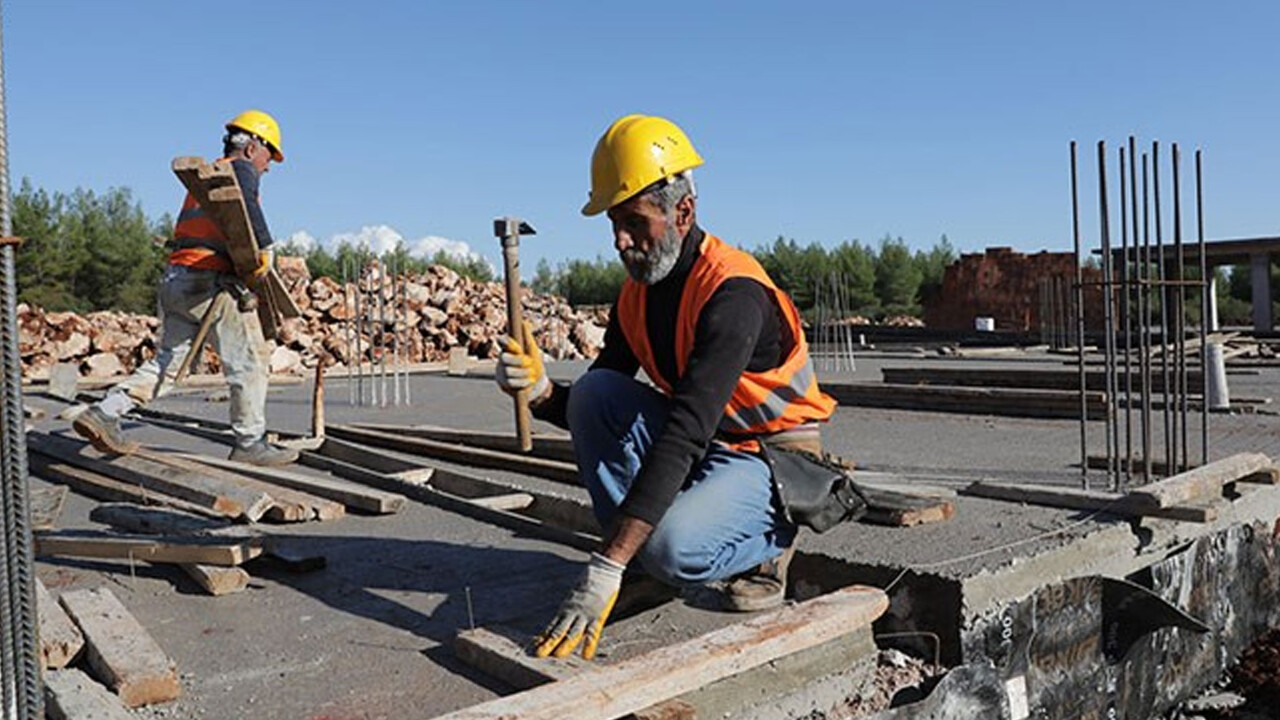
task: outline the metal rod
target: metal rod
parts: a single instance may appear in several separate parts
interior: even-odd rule
[[[1105,141],[1098,141],[1097,146],[1097,156],[1099,200],[1100,241],[1102,257],[1104,330],[1104,361],[1106,384],[1106,415],[1107,473],[1111,489],[1115,490],[1118,485],[1117,461],[1118,457],[1118,427],[1114,410],[1116,388],[1115,367],[1114,303],[1113,292],[1113,260],[1111,252],[1109,207],[1107,185]]]
[[[1089,489],[1087,447],[1087,408],[1086,375],[1084,349],[1085,324],[1083,294],[1083,270],[1081,254],[1081,238],[1077,170],[1077,143],[1073,139],[1070,143],[1070,175],[1075,277],[1074,293],[1076,298],[1077,358],[1080,398],[1080,458],[1081,480],[1084,489]]]
[[[1201,464],[1207,464],[1209,453],[1209,396],[1208,387],[1210,371],[1208,357],[1211,297],[1214,287],[1210,280],[1205,241],[1202,180],[1201,150],[1197,148],[1194,155],[1195,169],[1197,230],[1198,257],[1201,277],[1203,284],[1201,292],[1201,389]]]
[[[385,296],[386,289],[387,269],[386,253],[379,261],[378,290],[377,294],[378,308],[378,332],[380,340],[379,344],[380,350],[379,356],[380,378],[381,389],[380,394],[380,406],[385,408],[388,402],[387,377],[387,343],[386,334],[387,320]]]
[[[355,339],[356,343],[357,371],[357,384],[358,406],[365,406],[365,376],[363,343],[364,327],[364,321],[362,297],[363,259],[358,262],[355,278],[354,296],[355,300],[353,311],[355,318],[356,332]]]
[[[351,335],[351,317],[347,316],[350,309],[348,281],[348,265],[349,259],[344,257],[341,261],[342,299],[344,316],[342,330],[343,340],[345,345],[344,362],[346,373],[346,382],[348,391],[349,405],[354,405],[355,393],[353,381]]]
[[[1144,476],[1147,482],[1153,481],[1151,390],[1152,305],[1149,285],[1143,283],[1141,287],[1142,317],[1143,323],[1141,336],[1142,410]],[[1149,280],[1152,273],[1151,258],[1151,244],[1149,220],[1149,195],[1148,156],[1144,153],[1142,157],[1142,229],[1143,245],[1142,280]]]
[[[1125,149],[1122,145],[1118,150],[1119,158],[1119,169],[1121,244],[1120,267],[1119,272],[1121,295],[1121,318],[1124,336],[1125,449],[1123,467],[1123,487],[1127,488],[1132,479],[1133,458],[1132,453],[1133,438],[1132,433],[1132,372],[1130,291],[1132,286],[1129,280],[1128,204],[1129,198],[1126,188],[1126,173],[1127,169]]]
[[[1177,288],[1177,342],[1178,350],[1174,360],[1177,371],[1178,411],[1180,423],[1180,440],[1181,452],[1179,469],[1183,471],[1189,469],[1188,458],[1188,391],[1186,355],[1186,286],[1181,284]],[[1181,216],[1180,189],[1180,151],[1178,143],[1172,143],[1172,166],[1174,215],[1174,237],[1177,256],[1177,269],[1179,281],[1186,281],[1186,273]]]
[[[401,404],[401,340],[399,306],[398,300],[400,276],[403,260],[398,253],[392,255],[392,274],[391,297],[390,301],[392,320],[393,348],[392,362],[393,372],[393,404],[398,408]]]
[[[36,600],[32,529],[30,520],[24,409],[21,387],[22,373],[17,325],[16,244],[13,234],[8,155],[7,117],[4,104],[3,41],[0,33],[0,239],[0,365],[3,371],[3,399],[0,416],[0,512],[3,516],[0,565],[0,624],[5,635],[0,640],[0,696],[5,716],[26,720],[44,719],[38,632],[36,624]]]
[[[1169,350],[1169,290],[1162,284],[1167,278],[1167,270],[1163,243],[1159,177],[1160,177],[1158,142],[1152,142],[1152,181],[1157,263],[1157,281],[1159,304],[1161,348],[1160,359],[1162,378],[1164,447],[1166,472],[1171,474],[1175,464],[1172,404],[1170,400],[1171,379],[1168,360]]]
[[[401,300],[402,310],[406,323],[406,339],[410,355],[413,347],[412,336],[414,329],[408,322],[409,314],[407,300],[407,285],[409,276],[407,272],[401,286]],[[406,405],[411,405],[411,394],[408,369],[407,366],[403,374],[404,384],[404,400]]]

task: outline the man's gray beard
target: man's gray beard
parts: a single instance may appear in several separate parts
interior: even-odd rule
[[[680,256],[682,241],[671,224],[669,223],[661,241],[649,252],[627,251],[623,252],[623,263],[629,274],[635,281],[648,285],[656,284],[667,277],[675,266]],[[638,259],[628,261],[628,255]]]

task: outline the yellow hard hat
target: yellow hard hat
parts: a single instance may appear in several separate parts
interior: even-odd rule
[[[268,113],[254,109],[249,109],[241,113],[227,123],[225,127],[229,131],[238,129],[252,134],[266,143],[272,154],[272,158],[277,162],[284,162],[284,157],[281,150],[281,134],[278,122]]]
[[[701,165],[703,161],[684,132],[675,124],[661,117],[632,114],[620,118],[609,127],[596,145],[591,162],[591,188],[588,201],[582,209],[584,216],[596,215],[628,199],[653,183],[673,177],[685,171]]]

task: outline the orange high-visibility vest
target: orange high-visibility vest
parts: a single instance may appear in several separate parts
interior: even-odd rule
[[[229,273],[234,271],[226,246],[227,241],[221,230],[213,220],[207,216],[193,196],[189,192],[185,198],[174,231],[173,250],[169,257],[169,264]]]
[[[792,347],[778,367],[760,372],[743,372],[719,422],[719,433],[739,442],[792,429],[805,424],[830,419],[836,405],[835,401],[819,389],[815,372],[809,356],[799,313],[788,296],[775,285],[755,258],[707,233],[683,290],[675,326],[675,356],[678,376],[683,376],[693,349],[697,322],[705,304],[724,281],[739,276],[758,281],[774,299],[793,340]],[[623,335],[648,376],[667,394],[671,394],[673,382],[659,372],[647,331],[646,318],[647,285],[628,278],[624,283],[617,304],[618,319]]]

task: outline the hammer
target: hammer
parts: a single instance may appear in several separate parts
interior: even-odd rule
[[[502,246],[507,303],[509,335],[523,346],[523,318],[518,253],[519,238],[521,234],[530,235],[536,234],[535,228],[515,217],[505,217],[494,219],[494,233],[500,240]],[[514,399],[517,434],[521,450],[528,453],[532,448],[531,431],[531,418],[527,389],[516,394]]]

